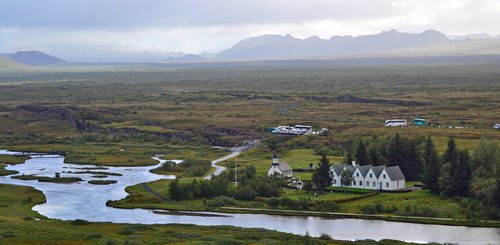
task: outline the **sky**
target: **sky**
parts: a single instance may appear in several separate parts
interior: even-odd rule
[[[359,35],[374,34],[387,30],[396,29],[403,32],[417,33],[430,29],[438,30],[446,34],[459,35],[478,33],[500,34],[500,0],[494,0],[42,0],[0,0],[0,52],[10,52],[21,49],[42,49],[60,53],[83,52],[94,52],[111,47],[116,49],[137,51],[144,50],[192,53],[214,53],[230,47],[244,38],[265,34],[289,34],[301,38],[316,36],[327,39],[334,35]]]

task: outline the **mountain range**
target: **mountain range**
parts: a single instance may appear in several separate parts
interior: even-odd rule
[[[149,62],[180,63],[230,61],[275,60],[300,59],[331,59],[361,57],[404,57],[469,55],[500,54],[500,36],[494,36],[484,33],[461,36],[448,36],[438,31],[428,30],[421,33],[405,33],[394,30],[388,30],[375,35],[349,36],[334,36],[326,40],[315,36],[303,39],[297,38],[290,35],[282,35],[270,34],[247,38],[218,53],[201,55],[170,52],[159,50],[147,50],[136,47],[122,45],[86,44],[67,44],[70,46],[49,50],[57,55],[62,54],[66,57],[72,57],[71,62],[125,62],[134,63]],[[43,65],[51,65],[65,63],[62,59],[36,51],[20,51],[15,53],[0,55],[13,61],[34,66]],[[77,48],[83,45],[87,48]]]

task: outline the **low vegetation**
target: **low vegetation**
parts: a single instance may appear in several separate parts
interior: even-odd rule
[[[18,176],[14,176],[11,178],[22,180],[36,180],[40,182],[49,182],[54,183],[65,184],[74,183],[82,181],[82,179],[77,177],[48,177],[44,176],[28,175],[16,175]]]
[[[116,180],[89,180],[88,182],[89,184],[98,185],[106,185],[118,183],[117,182]]]
[[[179,163],[172,161],[167,161],[163,163],[157,168],[151,170],[152,173],[166,175],[175,175],[179,177],[200,177],[205,175],[210,169],[211,165],[211,161],[207,160],[186,159]]]

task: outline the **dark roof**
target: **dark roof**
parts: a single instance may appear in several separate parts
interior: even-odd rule
[[[405,177],[400,168],[398,167],[400,166],[394,166],[390,167],[386,167],[385,169],[391,180],[396,180],[405,179]]]
[[[387,167],[384,166],[376,166],[371,168],[374,173],[376,178],[378,178],[383,170]]]
[[[346,165],[347,164],[342,164],[338,165],[332,165],[333,171],[338,175],[340,175],[343,169]]]
[[[292,169],[287,162],[281,161],[280,160],[278,168],[282,171],[284,172],[287,171],[292,171]]]
[[[358,165],[357,170],[358,168],[361,173],[364,178],[369,170],[370,169],[372,168],[372,165],[361,165],[363,166],[359,166]]]

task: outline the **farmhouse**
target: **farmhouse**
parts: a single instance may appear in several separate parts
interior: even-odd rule
[[[291,178],[293,174],[293,170],[292,169],[287,162],[281,161],[280,160],[276,153],[275,153],[272,160],[272,164],[269,169],[268,172],[268,176],[278,176],[282,177]]]
[[[332,177],[332,186],[341,187],[341,178],[344,173],[351,173],[353,178],[352,184],[347,187],[364,189],[385,190],[396,190],[405,188],[405,177],[398,165],[389,167],[383,166],[374,166],[370,165],[356,166],[354,161],[352,166],[344,164],[340,165],[333,165],[331,168],[330,173]]]

